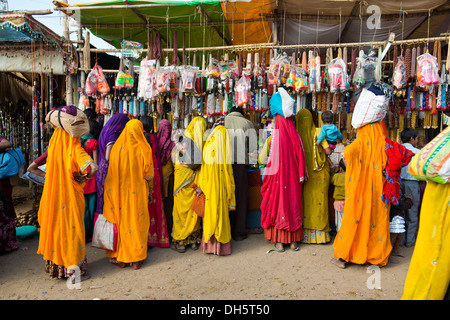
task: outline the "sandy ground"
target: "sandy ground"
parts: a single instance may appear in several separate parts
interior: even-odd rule
[[[400,300],[413,248],[400,248],[405,257],[372,273],[363,265],[350,265],[345,269],[340,269],[329,261],[333,256],[332,243],[321,245],[313,245],[301,244],[299,251],[295,252],[288,249],[283,253],[273,252],[273,246],[265,240],[263,234],[251,234],[246,240],[238,242],[232,241],[232,254],[228,256],[216,256],[188,249],[185,253],[179,253],[169,248],[149,248],[147,260],[140,270],[134,270],[130,267],[122,269],[109,263],[104,251],[87,246],[88,271],[92,278],[80,283],[80,289],[69,288],[65,280],[52,280],[44,271],[44,262],[41,256],[36,254],[38,246],[38,236],[26,239],[20,242],[19,249],[11,253],[0,255],[0,300],[90,300],[94,299],[111,300],[290,300]],[[16,205],[17,214],[29,210],[30,201]],[[15,195],[30,192],[27,187],[19,187],[14,190]],[[379,276],[380,289],[373,288],[374,278]]]

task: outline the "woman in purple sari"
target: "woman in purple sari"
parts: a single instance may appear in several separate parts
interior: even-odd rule
[[[105,125],[101,131],[98,142],[99,148],[98,161],[99,169],[95,177],[96,181],[97,189],[97,201],[96,212],[100,214],[104,213],[103,212],[104,198],[104,185],[109,165],[109,155],[113,145],[125,127],[126,124],[129,120],[128,116],[122,113],[118,113],[111,117]]]
[[[159,122],[157,137],[159,146],[158,150],[159,150],[162,171],[163,181],[163,201],[170,241],[171,241],[171,236],[173,224],[173,216],[172,214],[174,202],[173,192],[174,188],[174,167],[171,158],[171,154],[175,144],[172,140],[172,125],[167,119],[163,119]]]

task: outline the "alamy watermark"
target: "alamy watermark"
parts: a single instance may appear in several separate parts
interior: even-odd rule
[[[366,282],[367,288],[371,290],[376,289],[380,290],[381,288],[381,268],[375,265],[370,265],[367,269],[366,273],[370,273],[373,274],[369,276]]]

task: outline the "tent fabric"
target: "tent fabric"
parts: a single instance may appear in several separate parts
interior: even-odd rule
[[[20,13],[0,13],[0,42],[26,42],[30,43],[32,41],[42,42],[48,45],[51,45],[62,50],[62,42],[61,37],[29,15]]]
[[[0,55],[0,72],[10,72],[33,73],[37,73],[41,71],[47,73],[51,70],[54,75],[65,75],[65,62],[62,55],[56,51],[50,51],[38,50],[31,53],[17,52],[18,53],[11,52],[6,55]],[[0,48],[0,52],[3,52]]]
[[[228,33],[231,35],[233,44],[264,43],[272,42],[272,35],[271,24],[266,21],[258,21],[241,24],[233,24],[233,21],[246,20],[256,20],[261,19],[260,14],[269,14],[274,8],[274,3],[266,0],[254,0],[249,3],[243,2],[233,3],[227,2],[223,2],[221,6],[227,21],[231,21],[232,23],[228,25]]]
[[[162,6],[142,7],[136,7],[131,10],[123,7],[124,1],[96,2],[76,5],[81,8],[90,6],[109,7],[102,9],[76,10],[73,17],[80,20],[83,25],[88,25],[90,32],[106,41],[115,47],[120,48],[122,40],[130,40],[142,43],[146,47],[148,40],[146,26],[147,23],[159,25],[151,29],[160,31],[163,48],[173,48],[173,32],[177,31],[178,36],[177,47],[182,49],[183,43],[183,30],[185,34],[185,43],[187,47],[222,46],[224,41],[217,31],[224,31],[225,38],[229,39],[228,29],[218,26],[212,26],[207,22],[224,22],[224,16],[218,0],[198,1],[176,1],[172,0],[164,1],[137,1],[129,0],[129,9],[131,5],[160,4]],[[183,25],[167,27],[167,23]],[[125,24],[134,24],[137,26],[125,27]],[[209,17],[206,18],[197,6]],[[119,6],[116,10],[111,6]],[[56,3],[65,6],[62,2]],[[173,4],[178,6],[167,6]]]
[[[54,75],[61,75],[65,74],[69,59],[63,48],[63,41],[61,37],[29,15],[22,13],[6,12],[0,14],[0,72],[10,72],[35,73],[41,71],[45,73],[52,69]],[[75,50],[72,50],[72,65],[76,64]]]
[[[187,48],[218,47],[232,43],[234,45],[268,43],[273,42],[274,23],[278,24],[276,38],[281,45],[325,43],[347,43],[379,41],[386,41],[390,33],[394,32],[397,40],[439,35],[448,31],[449,16],[442,14],[450,10],[450,2],[443,0],[414,0],[408,1],[386,0],[349,1],[333,0],[256,0],[226,1],[214,0],[200,1],[157,0],[149,1],[135,0],[123,1],[118,0],[103,2],[92,2],[76,5],[82,10],[75,10],[74,18],[78,19],[95,35],[105,40],[118,49],[123,39],[141,42],[145,48],[148,40],[146,25],[150,25],[152,30],[160,31],[163,48],[173,48],[173,34],[175,30],[178,35],[177,47],[182,49],[183,41],[182,33],[185,32],[185,44]],[[371,5],[377,6],[381,15],[381,24],[379,29],[370,29],[367,25],[368,20],[378,12],[372,11]],[[64,2],[54,1],[59,7],[68,7]],[[83,10],[90,6],[96,9]],[[148,4],[156,5],[149,7],[142,6]],[[243,19],[249,22],[242,23]]]

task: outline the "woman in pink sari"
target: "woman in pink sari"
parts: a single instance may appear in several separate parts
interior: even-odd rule
[[[263,199],[261,205],[261,225],[264,229],[265,239],[273,243],[276,251],[284,253],[284,244],[290,244],[291,250],[298,251],[298,242],[303,239],[302,221],[303,217],[302,206],[302,184],[308,177],[304,155],[303,142],[296,129],[292,116],[294,116],[294,101],[282,87],[278,92],[272,96],[270,110],[275,119],[275,129],[272,135],[269,159],[264,174],[261,191]]]
[[[164,212],[163,199],[163,187],[162,178],[163,180],[158,140],[156,134],[153,133],[153,118],[146,116],[142,116],[139,120],[143,123],[144,131],[144,135],[152,148],[153,163],[155,167],[153,179],[149,183],[150,191],[148,208],[150,216],[150,225],[148,239],[148,246],[157,247],[169,247],[170,245],[166,217]]]

